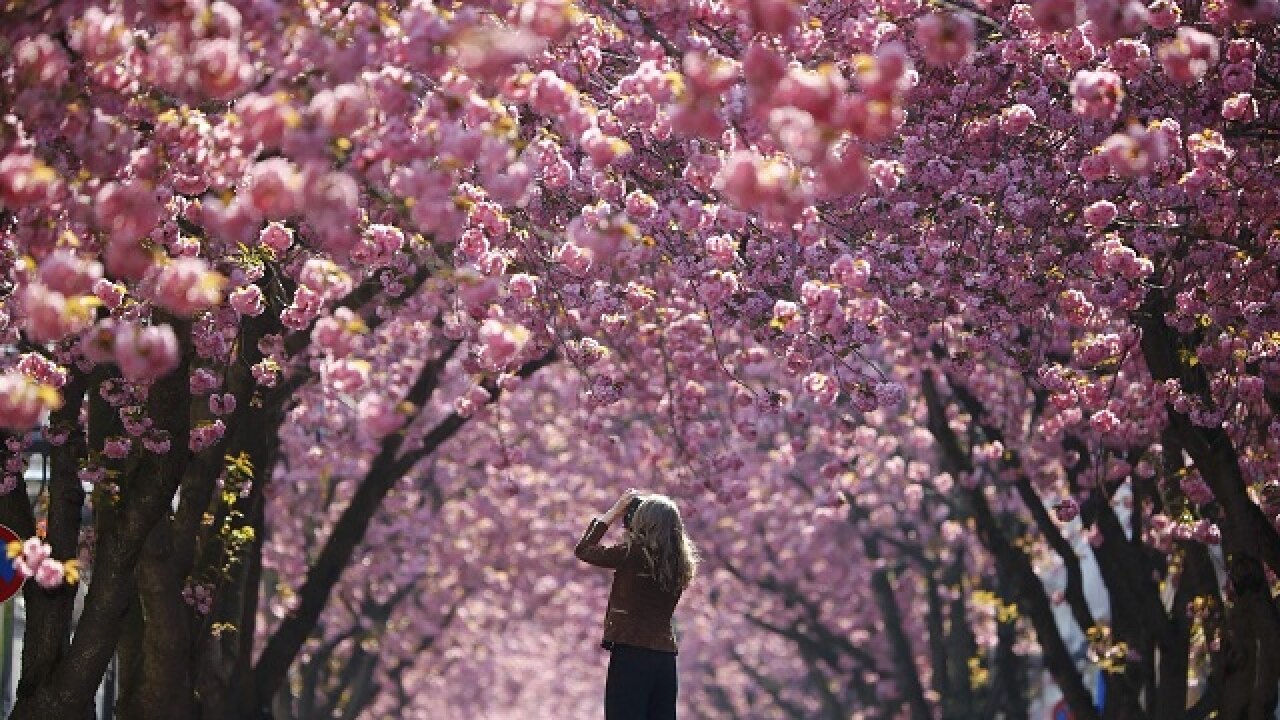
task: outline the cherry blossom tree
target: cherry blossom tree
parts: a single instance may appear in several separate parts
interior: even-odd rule
[[[513,433],[536,412],[493,420],[520,381],[555,358],[576,432],[605,444],[648,428],[625,461],[695,507],[735,508],[765,533],[712,539],[720,580],[766,598],[732,607],[766,622],[730,625],[760,640],[705,697],[730,714],[748,681],[770,688],[777,707],[838,712],[886,697],[922,718],[962,676],[928,617],[953,598],[957,576],[992,596],[960,598],[994,676],[1007,685],[1037,653],[1079,718],[1097,716],[1037,570],[1059,567],[1067,579],[1061,600],[1118,682],[1104,715],[1249,717],[1275,710],[1280,530],[1276,187],[1277,7],[1275,0],[883,2],[541,0],[464,3],[73,2],[0,8],[0,344],[0,426],[6,434],[0,518],[29,540],[10,551],[27,575],[28,633],[16,717],[84,715],[112,653],[122,654],[122,715],[255,717],[278,699],[300,651],[347,658],[351,672],[450,678],[484,665],[464,657],[370,670],[350,626],[361,613],[396,616],[395,591],[365,592],[341,582],[351,559],[395,545],[396,512],[493,517],[518,477],[561,471],[567,460],[546,448],[516,462],[506,441],[474,441],[505,459],[462,473],[448,449],[478,414]],[[783,656],[804,609],[858,651],[845,660]],[[47,510],[15,491],[35,426],[53,443]],[[1110,624],[1099,623],[1082,599],[1074,532],[1089,536],[1110,595]],[[396,578],[483,614],[495,592],[538,592],[489,577],[465,583],[467,603],[434,574]],[[834,619],[820,578],[866,569],[872,585],[851,618]],[[511,636],[525,658],[546,634],[535,613]],[[416,502],[440,476],[467,501]],[[847,696],[815,697],[826,686],[813,671],[850,680]],[[426,564],[466,564],[466,554],[424,548]],[[1015,600],[1023,621],[973,621],[983,607],[1008,614]],[[73,641],[74,582],[91,582]],[[755,563],[766,548],[795,561],[777,570]],[[863,640],[856,629],[878,617],[890,632]],[[426,702],[390,691],[368,707]],[[267,513],[273,496],[312,514]],[[1123,522],[1113,505],[1127,495],[1134,507]],[[499,613],[469,629],[507,627]],[[806,525],[815,506],[834,516]]]

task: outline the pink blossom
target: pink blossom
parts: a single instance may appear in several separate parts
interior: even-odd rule
[[[556,251],[555,260],[563,265],[568,272],[576,276],[585,275],[590,269],[592,261],[591,254],[572,242],[565,242]]]
[[[47,412],[61,405],[61,398],[54,387],[36,382],[21,372],[6,371],[0,373],[0,427],[11,430],[23,431],[39,424]]]
[[[803,330],[803,321],[798,307],[794,302],[783,300],[777,300],[774,305],[772,313],[773,317],[772,323],[785,333],[793,335],[798,334]]]
[[[230,293],[229,300],[230,305],[241,317],[256,317],[262,314],[266,306],[265,299],[259,286],[254,284],[237,288]]]
[[[132,443],[129,437],[108,437],[104,443],[103,453],[109,458],[116,459],[122,459],[128,456]]]
[[[62,562],[48,558],[35,568],[34,578],[39,585],[47,589],[52,589],[62,585],[64,578],[64,566]]]
[[[122,284],[118,283],[114,283],[104,278],[99,278],[94,283],[92,290],[93,294],[109,309],[113,310],[118,308],[127,293],[127,288]]]
[[[246,143],[250,148],[259,145],[269,148],[274,148],[279,146],[287,130],[298,126],[302,117],[283,94],[262,95],[255,93],[249,93],[238,100],[235,106],[237,114],[244,124],[244,135]]]
[[[885,0],[882,4],[884,11],[894,18],[908,18],[916,13],[922,6],[921,0]]]
[[[824,70],[814,71],[792,67],[782,78],[775,89],[771,102],[798,112],[799,128],[802,134],[806,131],[806,126],[811,125],[814,120],[825,122],[829,121],[837,99],[845,90],[845,81],[841,74]],[[773,112],[784,108],[776,108]]]
[[[210,423],[203,423],[191,429],[189,440],[189,449],[193,452],[199,452],[213,446],[223,437],[226,427],[220,418]]]
[[[1213,169],[1218,169],[1222,167],[1232,159],[1234,152],[1226,143],[1224,136],[1216,130],[1207,129],[1188,137],[1187,148],[1196,166],[1200,168]]]
[[[208,403],[209,407],[211,413],[219,416],[228,415],[234,412],[237,406],[237,400],[235,395],[231,393],[224,393],[220,395],[215,393],[210,395]]]
[[[251,372],[256,382],[264,387],[274,387],[277,383],[280,377],[281,369],[278,363],[271,359],[267,359],[257,363],[251,368]]]
[[[505,322],[491,317],[481,325],[477,333],[477,338],[480,345],[480,353],[483,360],[491,369],[503,369],[519,354],[530,339],[530,332],[521,325]]]
[[[93,292],[96,282],[101,278],[103,270],[101,263],[80,256],[66,249],[59,249],[44,258],[39,267],[40,281],[49,288],[65,295],[85,295]]]
[[[225,280],[221,275],[211,270],[204,259],[191,257],[182,257],[171,261],[162,267],[156,279],[154,291],[154,302],[180,316],[187,317],[218,304],[222,297],[221,289]]]
[[[1096,228],[1102,228],[1107,226],[1114,220],[1117,215],[1118,211],[1114,203],[1104,200],[1100,200],[1093,203],[1086,208],[1083,215],[1084,221],[1088,224]]]
[[[529,89],[529,98],[531,107],[537,112],[549,116],[562,116],[568,113],[574,90],[551,70],[542,70],[534,79]]]
[[[1134,79],[1150,70],[1153,66],[1150,49],[1145,43],[1131,38],[1123,38],[1112,44],[1108,51],[1108,61],[1119,74],[1126,79]]]
[[[70,41],[72,48],[78,51],[87,61],[95,63],[107,63],[114,60],[125,51],[131,39],[131,34],[124,19],[115,12],[108,13],[95,6],[91,6],[85,11],[81,21],[73,26]]]
[[[1032,16],[1041,29],[1046,32],[1063,32],[1075,26],[1079,22],[1080,12],[1077,0],[1032,0],[1031,7]]]
[[[1157,56],[1166,74],[1175,81],[1185,85],[1190,85],[1199,82],[1211,67],[1217,64],[1219,51],[1218,40],[1214,36],[1187,26],[1178,27],[1175,37],[1160,46]]]
[[[341,252],[346,250],[359,238],[355,231],[360,215],[359,211],[360,193],[356,182],[348,173],[335,171],[312,178],[305,186],[306,216],[316,229],[322,244],[332,252]]]
[[[1084,179],[1089,182],[1095,182],[1104,178],[1110,173],[1110,165],[1106,157],[1097,153],[1084,156],[1079,165],[1079,172]]]
[[[1169,148],[1163,133],[1134,125],[1125,132],[1112,134],[1102,143],[1102,155],[1107,162],[1112,173],[1121,177],[1137,177],[1151,172],[1155,165],[1166,159],[1169,153]]]
[[[65,385],[67,378],[67,369],[60,366],[52,360],[34,352],[28,352],[21,355],[17,364],[17,369],[25,375],[38,383],[50,386],[56,389],[60,389]]]
[[[830,272],[833,278],[843,286],[851,290],[860,290],[866,288],[871,276],[870,265],[867,260],[860,258],[855,258],[851,255],[845,253],[835,260],[830,267]]]
[[[872,162],[870,166],[870,173],[878,188],[883,192],[891,192],[898,188],[904,169],[902,163],[895,161],[880,159]]]
[[[176,368],[180,359],[180,350],[177,338],[169,325],[151,326],[140,326],[130,323],[121,325],[116,334],[114,349],[115,360],[125,378],[132,382],[143,383],[151,382]]]
[[[1089,422],[1093,430],[1100,434],[1109,434],[1113,432],[1118,428],[1120,421],[1118,417],[1109,409],[1105,409],[1096,412],[1090,417]]]
[[[360,428],[369,438],[380,439],[398,430],[404,424],[405,416],[399,412],[391,401],[379,395],[371,394],[362,398],[357,409],[360,420]]]
[[[1204,505],[1214,501],[1214,494],[1208,485],[1202,478],[1197,475],[1188,474],[1180,480],[1180,486],[1183,492],[1191,502],[1197,505]]]
[[[871,183],[871,177],[867,163],[861,149],[852,144],[847,144],[839,154],[829,154],[819,170],[827,192],[835,196],[846,198],[853,198],[865,193]]]
[[[1001,114],[1000,124],[1002,132],[1008,135],[1015,136],[1022,136],[1036,119],[1034,111],[1027,105],[1019,103],[1004,109]]]
[[[630,155],[632,151],[630,145],[620,138],[605,135],[599,128],[594,127],[589,129],[580,137],[579,142],[592,161],[593,165],[597,168],[603,168],[620,159]]]
[[[320,91],[313,97],[309,107],[310,112],[318,119],[320,125],[332,136],[343,137],[351,135],[369,121],[371,108],[368,95],[364,89],[357,84],[348,83]]]
[[[1240,93],[1223,100],[1222,111],[1223,118],[1231,121],[1248,122],[1257,118],[1258,112],[1257,104],[1251,93]]]
[[[127,280],[141,280],[152,267],[157,256],[144,247],[141,241],[135,240],[117,240],[109,243],[106,248],[105,258],[107,270],[116,277]]]
[[[112,244],[134,243],[146,236],[160,222],[163,211],[154,191],[148,188],[141,181],[133,180],[120,183],[108,183],[98,192],[93,207],[99,225],[109,233]]]
[[[12,153],[0,158],[0,202],[11,208],[19,208],[32,205],[52,203],[63,187],[61,179],[56,171],[31,154]]]
[[[56,341],[85,330],[92,325],[95,318],[93,297],[75,297],[69,298],[38,283],[33,283],[22,289],[21,299],[26,333],[31,340],[40,343]]]
[[[774,49],[760,42],[753,42],[748,47],[742,59],[742,71],[747,84],[758,91],[767,92],[780,81],[787,71],[787,65],[785,59]]]
[[[456,62],[473,80],[494,82],[509,74],[515,66],[542,51],[546,44],[544,38],[521,27],[509,27],[489,25],[469,28],[455,37],[452,48],[457,58]]]
[[[794,0],[745,0],[747,19],[751,26],[758,32],[780,36],[799,22],[799,11]]]
[[[1067,498],[1055,504],[1054,508],[1057,519],[1061,522],[1066,523],[1073,521],[1079,514],[1080,509],[1078,504],[1074,498]]]
[[[284,158],[276,157],[261,161],[250,169],[246,177],[246,191],[249,202],[254,210],[267,219],[281,219],[291,216],[299,209],[302,198],[303,179],[292,162]]]
[[[804,379],[804,386],[807,391],[812,394],[820,405],[828,407],[834,404],[839,395],[839,385],[836,380],[822,373],[810,372]]]
[[[538,290],[538,281],[537,277],[529,274],[520,273],[511,276],[508,285],[509,290],[512,296],[523,301],[528,301],[536,297]]]
[[[554,41],[561,40],[570,29],[573,5],[569,0],[529,0],[520,6],[518,18],[520,24],[528,28],[541,37]]]
[[[226,100],[243,91],[253,80],[255,72],[252,63],[236,41],[226,38],[212,38],[198,43],[191,58],[191,62],[196,74],[194,89],[213,99]]]
[[[975,46],[975,32],[974,21],[967,15],[959,13],[931,13],[917,20],[915,24],[914,35],[916,42],[921,46],[926,62],[936,66],[948,67],[957,65],[967,61],[972,56]]]
[[[45,33],[22,39],[13,46],[12,50],[16,74],[19,81],[29,86],[55,89],[60,87],[68,81],[70,62],[65,51],[53,38]]]
[[[34,576],[42,564],[48,561],[52,552],[52,547],[38,537],[30,537],[22,543],[21,551],[13,560],[13,565],[23,576],[30,577]]]
[[[1073,112],[1088,118],[1103,120],[1111,120],[1118,116],[1125,94],[1123,82],[1116,73],[1104,70],[1100,71],[1081,70],[1076,75],[1070,86],[1073,98]]]
[[[258,241],[261,246],[271,252],[273,257],[277,259],[283,258],[285,253],[293,243],[293,230],[277,222],[270,222],[259,232]]]
[[[1084,5],[1087,19],[1091,22],[1092,33],[1100,44],[1106,44],[1121,38],[1140,34],[1147,24],[1147,10],[1140,0],[1085,0]]]
[[[198,368],[191,372],[189,380],[189,388],[191,393],[197,396],[206,394],[217,388],[221,385],[221,378],[215,373],[207,368]]]
[[[1181,20],[1182,14],[1181,7],[1173,0],[1153,0],[1147,5],[1148,21],[1151,26],[1159,30],[1167,30],[1177,25]]]

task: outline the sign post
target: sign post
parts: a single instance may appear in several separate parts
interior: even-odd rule
[[[15,566],[12,559],[8,558],[6,553],[0,560],[0,602],[7,601],[16,595],[22,587],[26,577]],[[0,524],[0,548],[6,547],[13,542],[20,542],[23,540],[13,530],[6,526]]]

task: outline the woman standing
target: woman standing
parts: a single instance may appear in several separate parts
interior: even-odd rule
[[[642,495],[632,488],[623,494],[605,515],[594,517],[574,552],[579,559],[590,564],[615,570],[605,618],[603,646],[611,651],[605,694],[605,720],[675,720],[678,687],[676,665],[677,642],[671,621],[676,605],[695,574],[697,562],[695,546],[685,533],[679,510],[670,498],[660,495]],[[602,546],[600,542],[609,526],[622,515],[627,534],[619,544]]]

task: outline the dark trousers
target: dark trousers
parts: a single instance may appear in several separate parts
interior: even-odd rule
[[[678,685],[675,654],[618,644],[612,647],[605,692],[605,720],[675,720]]]

